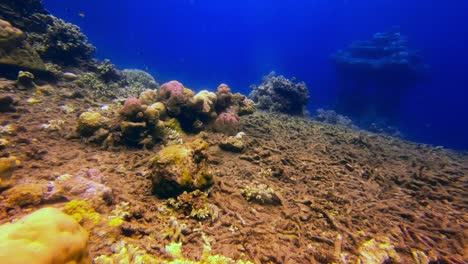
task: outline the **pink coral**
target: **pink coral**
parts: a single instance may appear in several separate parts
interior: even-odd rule
[[[231,90],[228,85],[224,84],[222,84],[218,86],[216,94],[217,98],[216,106],[216,110],[218,113],[224,111],[232,105],[232,95]]]
[[[120,114],[130,120],[138,119],[139,115],[142,115],[138,113],[140,113],[144,112],[145,108],[141,103],[139,99],[134,97],[129,97],[126,101],[124,105],[120,111]]]
[[[231,92],[231,91],[230,87],[226,84],[223,83],[218,86],[217,91],[216,93],[219,94],[230,94]]]
[[[166,83],[165,83],[160,87],[158,95],[158,100],[164,103],[169,113],[173,115],[178,115],[180,112],[180,107],[186,104],[189,100],[193,92],[183,86],[184,85],[177,81],[171,81]]]
[[[213,125],[214,130],[218,132],[221,132],[229,135],[233,135],[237,133],[237,130],[240,124],[239,116],[236,114],[232,112],[223,112],[218,116]]]

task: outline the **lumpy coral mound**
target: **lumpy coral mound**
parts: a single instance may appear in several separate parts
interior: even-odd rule
[[[89,264],[91,261],[88,255],[87,243],[88,241],[88,234],[74,219],[60,212],[60,210],[53,208],[43,208],[23,218],[12,224],[7,224],[0,226],[0,263],[35,263],[40,264],[63,263]]]

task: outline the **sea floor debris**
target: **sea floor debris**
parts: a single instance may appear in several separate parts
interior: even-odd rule
[[[32,97],[34,91],[15,90],[16,111],[1,113],[0,124],[15,128],[13,133],[2,133],[2,139],[7,141],[0,150],[2,158],[14,157],[16,166],[5,167],[5,179],[13,181],[0,195],[0,224],[10,222],[43,207],[63,208],[72,201],[86,200],[93,217],[97,222],[83,221],[83,226],[89,233],[88,249],[91,259],[110,257],[118,253],[112,245],[124,242],[155,258],[167,259],[167,247],[181,242],[183,258],[195,261],[202,259],[208,239],[211,255],[256,263],[379,263],[383,261],[406,263],[436,261],[443,263],[463,263],[467,258],[466,251],[468,168],[468,154],[404,141],[400,139],[318,122],[305,118],[260,112],[239,118],[243,147],[241,152],[229,151],[219,145],[226,140],[226,135],[207,131],[198,135],[182,134],[180,139],[188,145],[201,138],[207,143],[204,165],[214,178],[214,186],[174,200],[184,205],[175,206],[154,195],[149,164],[163,146],[157,144],[152,148],[137,149],[122,145],[107,149],[72,136],[78,121],[77,116],[61,110],[64,105],[73,105],[76,113],[86,112],[90,103],[88,99],[66,97],[67,90],[51,85],[52,93],[33,96],[41,101],[34,104],[21,103]],[[274,190],[274,202],[255,202],[244,197],[246,186],[267,186],[267,194]],[[31,201],[21,200],[14,191],[15,187],[29,193],[24,186],[35,186]],[[44,124],[51,124],[51,120],[60,120],[60,132],[43,129]],[[206,216],[195,215],[194,207],[206,212]],[[71,182],[82,183],[82,188]],[[188,205],[192,201],[200,205]]]

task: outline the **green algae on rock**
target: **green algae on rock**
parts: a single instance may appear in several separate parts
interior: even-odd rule
[[[199,140],[191,144],[175,145],[165,147],[152,159],[151,170],[151,175],[153,186],[153,192],[163,198],[174,197],[186,191],[191,191],[199,189],[205,189],[209,187],[213,184],[213,176],[206,164],[207,157],[204,151],[209,145],[206,141]]]

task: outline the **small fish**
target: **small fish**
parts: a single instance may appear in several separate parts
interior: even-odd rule
[[[78,16],[82,17],[80,18],[85,18],[85,14],[80,12],[79,14],[78,12]]]

